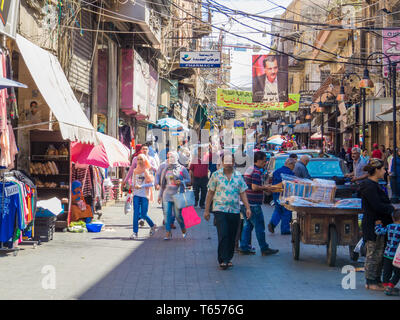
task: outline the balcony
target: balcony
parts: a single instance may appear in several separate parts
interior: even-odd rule
[[[201,38],[205,36],[209,35],[212,33],[212,29],[211,25],[206,22],[198,22],[193,25],[193,37],[196,38]]]
[[[145,32],[144,34],[153,45],[158,46],[161,44],[161,18],[157,11],[150,7],[147,1],[143,0],[136,0],[135,2],[127,1],[122,4],[119,2],[113,2],[110,9],[112,11],[116,14],[111,13],[108,15],[112,16],[105,19],[112,22],[120,22],[121,20],[125,22],[137,24]]]

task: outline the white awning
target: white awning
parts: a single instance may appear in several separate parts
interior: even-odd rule
[[[58,60],[54,55],[32,43],[17,33],[16,41],[21,54],[29,71],[39,90],[58,122],[63,139],[73,141],[98,145],[99,143],[95,129],[85,115],[70,86]]]

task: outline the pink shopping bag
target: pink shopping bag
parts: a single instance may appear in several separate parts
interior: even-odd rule
[[[201,223],[201,218],[198,216],[196,211],[193,206],[191,206],[182,209],[182,216],[184,221],[185,227],[187,229],[192,227]]]

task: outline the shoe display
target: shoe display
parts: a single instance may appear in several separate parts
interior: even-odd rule
[[[262,256],[265,256],[275,254],[279,252],[279,250],[277,249],[271,249],[269,248],[263,251],[262,252]]]

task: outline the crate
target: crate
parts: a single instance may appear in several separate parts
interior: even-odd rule
[[[37,241],[46,242],[47,242],[54,239],[53,238],[55,230],[55,225],[47,227],[40,226],[34,228],[34,235],[33,240]]]
[[[49,227],[54,226],[57,218],[56,216],[51,216],[53,217],[36,217],[34,221],[34,224],[35,228],[38,227]]]

